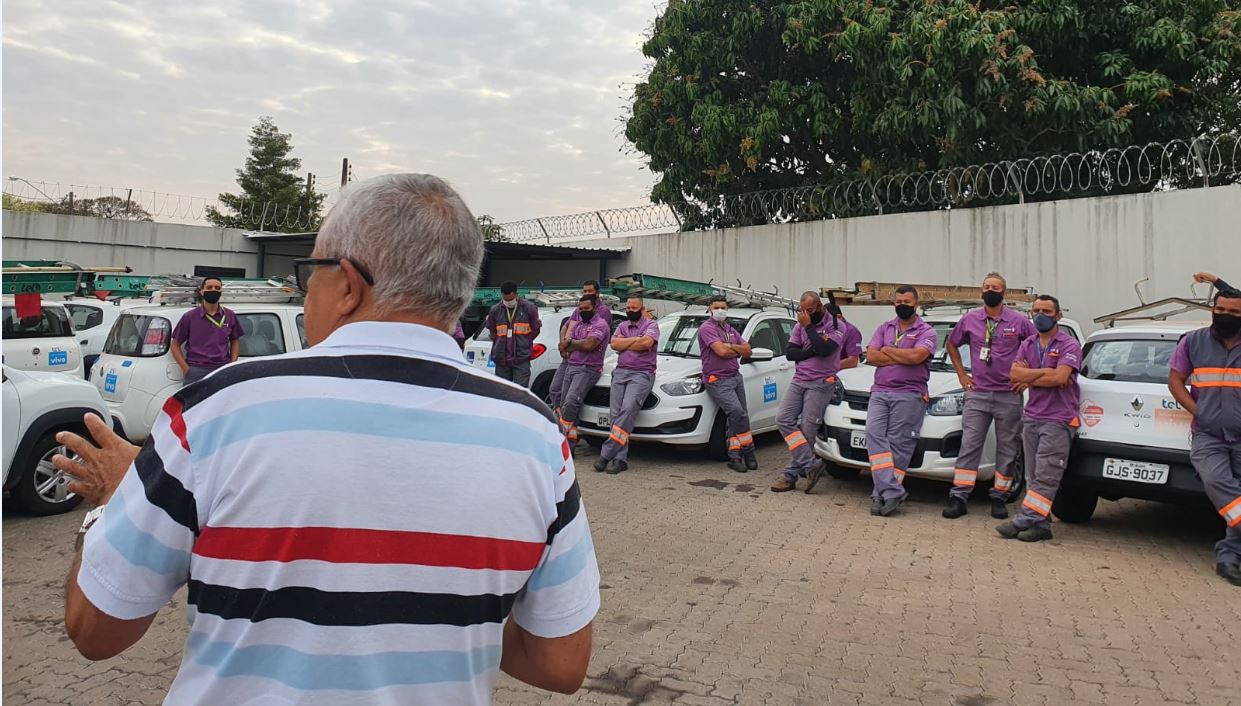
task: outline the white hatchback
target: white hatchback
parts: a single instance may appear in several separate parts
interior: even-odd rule
[[[83,375],[82,356],[69,313],[62,304],[45,300],[41,303],[41,315],[24,318],[18,318],[13,298],[6,295],[3,299],[3,363],[18,370],[65,373],[79,377]]]
[[[146,304],[146,299],[99,300],[93,297],[73,297],[61,302],[69,314],[72,321],[76,339],[79,345],[82,357],[84,371],[88,379],[92,366],[102,352],[108,335],[123,310],[130,307]]]
[[[936,314],[932,311],[922,317],[937,333],[938,347],[931,360],[931,372],[928,384],[930,401],[921,431],[921,436],[908,469],[908,475],[952,483],[961,445],[964,393],[946,350],[946,340],[962,314]],[[836,392],[828,405],[815,447],[816,454],[828,462],[826,471],[835,477],[845,479],[857,477],[861,471],[869,468],[865,429],[870,393],[877,368],[861,363],[857,368],[841,372]],[[995,474],[995,440],[993,427],[987,437],[978,471],[978,481],[989,481]],[[1020,496],[1025,482],[1019,457],[1011,498]],[[1078,340],[1082,339],[1080,326],[1074,320],[1062,319],[1060,327]],[[968,369],[970,361],[969,348],[961,348],[962,359]],[[864,336],[863,345],[870,340]]]
[[[638,415],[630,438],[635,441],[655,441],[672,445],[706,448],[709,456],[717,460],[727,460],[727,454],[724,416],[704,389],[697,332],[708,317],[704,308],[695,307],[659,319],[660,336],[655,384]],[[785,358],[785,347],[796,321],[783,311],[734,308],[729,310],[728,323],[740,332],[753,347],[753,356],[741,363],[752,432],[756,434],[775,430],[780,396],[792,382],[793,364]],[[579,420],[579,432],[593,445],[601,445],[610,433],[611,425],[609,402],[610,379],[616,363],[616,355],[605,360],[604,372],[597,385],[588,392]]]
[[[102,353],[92,369],[91,378],[107,404],[116,431],[135,443],[145,440],[166,400],[183,385],[183,374],[170,352],[172,333],[181,316],[193,308],[187,305],[150,305],[125,308],[109,333]],[[306,347],[303,311],[301,304],[226,303],[227,307],[236,313],[245,333],[241,341],[240,357],[257,357],[275,355]]]

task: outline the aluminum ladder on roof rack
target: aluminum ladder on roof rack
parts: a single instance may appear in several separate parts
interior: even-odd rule
[[[1117,322],[1130,321],[1164,321],[1171,317],[1197,310],[1211,312],[1212,308],[1208,300],[1191,299],[1179,297],[1171,297],[1093,318],[1094,322],[1109,328],[1113,327]],[[1178,308],[1167,311],[1156,311],[1158,308],[1174,305]]]
[[[732,306],[776,307],[797,311],[798,301],[779,295],[777,291],[766,291],[743,286],[738,282],[737,286],[716,284],[712,281],[700,282],[638,273],[610,279],[610,287],[619,299],[633,294],[653,299],[705,305],[718,296],[724,296]]]
[[[981,307],[979,285],[909,284],[919,291],[919,306],[923,311],[933,308],[956,307],[965,310]],[[822,295],[833,298],[841,306],[864,306],[891,305],[896,295],[896,290],[905,284],[890,282],[856,282],[853,289],[835,288],[823,288]],[[1033,288],[1008,287],[1004,303],[1015,308],[1027,308],[1037,298]]]
[[[301,303],[305,297],[297,288],[278,280],[269,280],[265,282],[254,281],[240,282],[225,282],[222,290],[221,303]],[[162,286],[151,297],[152,303],[165,304],[180,304],[191,303],[196,304],[199,300],[198,287],[178,283],[174,281]]]

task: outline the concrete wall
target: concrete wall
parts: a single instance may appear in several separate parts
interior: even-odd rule
[[[816,222],[609,239],[608,244],[631,247],[627,260],[610,263],[608,273],[647,272],[694,280],[736,281],[792,293],[824,286],[849,286],[858,281],[900,281],[954,284],[977,283],[990,270],[1001,271],[1013,286],[1028,286],[1057,295],[1089,332],[1095,328],[1091,318],[1138,304],[1133,288],[1135,281],[1150,278],[1142,287],[1148,299],[1188,295],[1190,276],[1197,270],[1211,270],[1241,284],[1241,185],[1223,187],[972,209],[902,214]],[[871,312],[866,321],[854,320],[865,330],[879,320],[879,312]]]

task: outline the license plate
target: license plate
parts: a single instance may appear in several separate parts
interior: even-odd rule
[[[598,416],[598,426],[604,428],[610,428],[611,424],[610,417],[602,414]]]
[[[1136,482],[1154,484],[1166,484],[1170,469],[1169,465],[1112,458],[1105,458],[1102,471],[1102,477]]]
[[[853,448],[862,449],[866,449],[866,435],[864,431],[852,431],[850,438],[850,446]]]

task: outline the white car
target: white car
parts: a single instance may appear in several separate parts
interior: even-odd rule
[[[535,339],[532,350],[530,390],[540,398],[547,401],[552,379],[562,360],[558,345],[559,330],[574,312],[575,308],[564,307],[558,311],[548,308],[539,308],[539,314],[542,326],[539,334]],[[464,354],[468,362],[480,369],[495,374],[495,363],[491,356],[492,344],[490,333],[485,327],[480,326],[473,336],[467,339]],[[612,309],[612,330],[625,319],[624,312]]]
[[[98,392],[91,384],[80,378],[57,373],[18,370],[6,365],[3,369],[3,437],[4,487],[13,502],[26,512],[35,515],[52,515],[72,510],[82,499],[67,490],[71,480],[52,465],[51,458],[66,451],[54,438],[58,432],[69,431],[85,435],[83,416],[91,411],[107,420],[107,410]]]
[[[656,377],[652,392],[642,406],[630,438],[635,441],[656,441],[671,445],[705,447],[712,459],[727,460],[725,417],[704,390],[697,329],[708,319],[704,307],[695,307],[659,319],[660,336]],[[785,347],[795,322],[785,311],[732,308],[727,321],[751,343],[753,356],[741,364],[752,431],[757,434],[776,430],[780,395],[792,381],[793,364],[785,358]],[[610,433],[609,387],[617,357],[608,356],[600,382],[587,394],[579,421],[579,432],[593,445],[601,445]]]
[[[42,315],[21,319],[17,315],[14,299],[7,295],[3,300],[3,362],[11,368],[19,370],[65,373],[81,378],[83,374],[82,358],[69,313],[61,303],[44,300],[41,305]]]
[[[952,482],[962,440],[964,393],[946,350],[946,340],[963,313],[940,314],[930,311],[922,319],[936,331],[939,345],[931,360],[931,371],[928,385],[930,400],[918,443],[907,471],[910,476]],[[829,475],[843,479],[855,478],[869,466],[865,429],[870,393],[877,368],[863,364],[854,369],[842,371],[838,377],[839,385],[828,406],[815,446],[816,454],[826,462]],[[995,474],[995,440],[993,427],[988,433],[978,471],[978,481],[989,481]],[[1026,483],[1019,456],[1010,498],[1019,497]],[[1082,329],[1074,320],[1061,319],[1061,328],[1080,341]],[[960,350],[966,368],[971,364],[968,346]],[[864,346],[870,337],[863,336]]]
[[[125,308],[146,303],[145,299],[126,299],[106,301],[91,297],[73,297],[61,302],[70,315],[76,339],[79,345],[83,363],[83,369],[88,379],[92,366],[102,352],[108,335],[117,319]]]
[[[181,316],[195,307],[187,305],[149,305],[124,308],[109,334],[102,353],[92,369],[91,378],[104,399],[117,432],[137,444],[147,439],[156,418],[168,398],[183,386],[183,374],[170,351],[172,333]],[[280,354],[306,347],[302,305],[283,303],[240,303],[224,302],[225,306],[236,313],[245,333],[241,341],[240,357],[256,357]]]
[[[1086,341],[1079,384],[1081,391],[1081,422],[1062,484],[1053,504],[1053,513],[1065,522],[1088,522],[1100,497],[1112,500],[1135,498],[1166,502],[1189,503],[1202,502],[1206,494],[1189,458],[1191,414],[1178,404],[1167,389],[1170,359],[1180,338],[1188,332],[1211,325],[1209,321],[1168,321],[1125,325],[1096,331]]]

